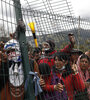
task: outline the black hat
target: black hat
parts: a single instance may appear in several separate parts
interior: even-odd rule
[[[72,49],[70,52],[70,54],[76,54],[76,53],[80,55],[84,53],[80,50],[76,49]]]

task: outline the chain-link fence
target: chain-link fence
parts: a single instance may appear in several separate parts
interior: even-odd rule
[[[35,70],[34,68],[32,69],[33,66],[37,66],[36,62],[32,60],[30,60],[32,57],[33,49],[38,46],[41,46],[42,43],[48,40],[52,40],[55,44],[55,48],[58,52],[59,51],[64,48],[64,47],[70,43],[68,35],[69,33],[73,33],[76,39],[76,42],[74,48],[79,49],[84,52],[89,51],[90,51],[90,20],[88,19],[84,19],[79,16],[78,18],[75,17],[73,11],[71,4],[68,0],[21,0],[21,3],[20,0],[0,0],[0,42],[1,40],[0,47],[0,96],[0,100],[23,100],[23,98],[26,100],[44,99],[47,100],[59,100],[60,98],[59,96],[58,99],[55,97],[59,95],[54,95],[50,89],[51,93],[48,95],[52,97],[50,98],[45,98],[45,94],[39,94],[39,97],[35,97],[34,85],[32,77],[28,78],[29,77],[28,75],[30,71]],[[23,19],[24,23],[25,23],[25,27],[22,28],[20,23],[18,23],[19,19]],[[33,29],[29,27],[30,22],[32,26],[32,21],[34,25],[35,28],[33,33]],[[68,98],[69,97],[65,98],[61,95],[62,99],[60,100],[67,100]],[[45,90],[46,95],[49,92]],[[73,100],[75,99],[69,98],[69,100]],[[14,54],[9,52],[12,52],[15,51]],[[19,72],[17,74],[17,68]],[[21,21],[22,25],[24,24]],[[26,26],[26,29],[22,29],[25,28]],[[71,96],[72,98],[72,95],[68,95]],[[11,56],[13,57],[8,57]],[[22,55],[22,60],[21,58]],[[52,62],[51,58],[50,59]],[[86,92],[83,95],[85,94]]]
[[[40,43],[44,40],[53,39],[56,43],[58,46],[59,44],[61,49],[64,42],[65,44],[65,40],[68,41],[67,36],[67,35],[69,32],[73,32],[75,34],[76,38],[77,44],[76,44],[78,48],[83,49],[83,51],[86,51],[89,46],[88,43],[89,45],[89,18],[88,20],[80,18],[75,18],[72,10],[70,2],[66,1],[67,0],[61,1],[63,0],[52,1],[54,0],[46,1],[44,0],[32,1],[25,0],[21,1],[23,19],[25,23],[26,27],[26,32],[27,38],[30,42],[33,46],[34,45],[33,36],[32,38],[32,33],[28,25],[29,22],[33,22],[35,23],[35,27],[38,43]],[[14,32],[15,31],[16,21],[16,17],[13,2],[12,0],[11,1],[7,0],[8,1],[2,0],[0,4],[1,4],[1,13],[0,17],[1,27],[0,32],[2,33],[1,35],[2,39],[4,37],[9,37],[9,34]],[[85,40],[85,41],[82,40],[86,39]],[[85,44],[85,48],[84,46]]]

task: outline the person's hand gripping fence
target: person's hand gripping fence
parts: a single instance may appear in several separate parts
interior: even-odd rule
[[[76,62],[73,62],[72,67],[73,74],[77,74],[78,73],[78,69],[76,64],[74,63]]]
[[[61,93],[63,91],[64,87],[65,86],[60,83],[56,84],[58,85],[54,85],[54,90],[55,90]]]
[[[26,27],[24,21],[21,19],[19,19],[17,25],[15,32],[13,34],[9,34],[11,35],[11,37],[18,39],[19,34],[17,33],[22,32],[26,33],[24,32],[26,32]]]
[[[29,74],[30,75],[34,76],[33,81],[35,84],[35,96],[36,96],[43,91],[41,90],[43,89],[41,89],[39,81],[41,79],[38,77],[38,73],[36,72],[34,72],[30,71]],[[28,76],[26,81],[25,84],[25,92],[27,90],[29,82],[29,78],[31,77]]]
[[[44,79],[43,80],[42,76],[41,74],[39,82],[41,87],[44,88],[46,85]]]
[[[25,32],[26,31],[26,27],[24,21],[21,19],[19,19],[17,26],[16,31],[24,31]]]

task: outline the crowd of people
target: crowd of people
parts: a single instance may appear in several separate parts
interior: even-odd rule
[[[70,43],[62,49],[57,51],[56,49],[55,51],[55,45],[54,41],[50,40],[45,41],[39,46],[34,48],[33,53],[30,53],[30,51],[28,51],[29,62],[30,64],[30,68],[32,72],[37,72],[38,74],[39,80],[39,84],[42,90],[43,91],[36,96],[36,100],[90,100],[90,51],[86,51],[85,53],[79,50],[75,49],[74,50],[75,40],[74,34],[69,33],[68,36]],[[26,80],[24,78],[24,74],[22,60],[21,56],[20,47],[18,40],[12,35],[10,35],[11,39],[4,44],[3,42],[0,42],[0,99],[3,100],[23,100],[25,99],[24,94],[25,88],[24,90]]]
[[[63,49],[57,52],[56,50],[50,46],[51,41],[44,42],[43,46],[42,46],[44,57],[38,59],[38,66],[40,75],[42,75],[42,77],[40,81],[40,84],[43,90],[43,92],[40,97],[39,100],[58,100],[90,100],[90,82],[89,84],[90,76],[89,68],[90,66],[90,51],[86,51],[89,53],[83,53],[82,51],[75,49],[73,49],[75,43],[74,36],[69,34],[70,42],[70,44],[68,45]],[[53,42],[52,43],[53,45]],[[35,58],[35,55],[34,56]]]

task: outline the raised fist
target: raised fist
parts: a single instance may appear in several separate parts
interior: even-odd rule
[[[73,45],[75,44],[75,37],[73,33],[69,33],[68,35],[70,43]]]

